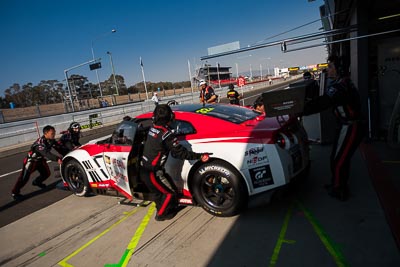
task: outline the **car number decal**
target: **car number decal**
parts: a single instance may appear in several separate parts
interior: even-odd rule
[[[196,113],[206,114],[212,111],[213,110],[215,109],[213,108],[203,108],[196,110]]]

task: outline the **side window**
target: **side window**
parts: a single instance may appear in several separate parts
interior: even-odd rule
[[[133,143],[133,139],[135,134],[136,128],[133,124],[125,123],[119,126],[113,133],[111,138],[111,142],[112,144],[123,145],[132,145]]]
[[[196,133],[196,131],[192,125],[188,122],[186,121],[176,120],[171,124],[171,128],[174,129],[176,135],[183,135],[192,134]]]

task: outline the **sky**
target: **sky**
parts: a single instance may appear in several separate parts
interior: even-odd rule
[[[42,80],[65,80],[64,70],[70,69],[67,74],[78,74],[88,77],[91,82],[97,83],[95,71],[90,71],[88,65],[78,66],[92,60],[92,48],[95,58],[101,58],[102,68],[97,71],[101,81],[108,79],[112,75],[111,58],[114,65],[115,73],[124,76],[126,85],[130,86],[143,81],[139,58],[141,57],[146,81],[165,81],[176,82],[189,80],[189,63],[192,76],[197,68],[206,62],[199,59],[208,54],[208,48],[236,41],[240,41],[240,48],[264,42],[267,38],[319,19],[319,8],[324,1],[294,0],[279,1],[253,0],[245,1],[237,0],[145,1],[111,0],[0,0],[0,24],[2,28],[0,42],[0,96],[4,96],[4,90],[16,83],[23,85],[29,83],[37,84]],[[208,64],[232,67],[231,71],[236,75],[236,66],[239,73],[251,71],[254,76],[273,67],[289,67],[321,63],[326,61],[326,50],[324,46],[294,52],[282,53],[279,45],[275,46],[207,60]],[[317,22],[268,41],[272,41],[318,31],[321,27],[321,23]]]

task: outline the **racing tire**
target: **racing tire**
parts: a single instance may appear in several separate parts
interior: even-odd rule
[[[241,176],[233,167],[226,163],[218,160],[201,165],[196,171],[193,177],[192,184],[193,195],[198,204],[203,207],[203,209],[214,216],[223,217],[235,216],[247,207],[248,197],[247,187]]]
[[[77,196],[81,197],[88,196],[90,193],[90,187],[88,179],[85,171],[82,166],[78,161],[73,159],[67,162],[63,171],[63,176],[64,180],[68,185],[69,189]]]

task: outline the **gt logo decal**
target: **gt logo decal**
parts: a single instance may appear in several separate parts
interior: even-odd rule
[[[213,108],[202,108],[198,110],[196,110],[196,113],[206,114],[212,111],[213,110],[215,109]]]
[[[262,171],[256,173],[255,175],[255,179],[258,180],[263,178],[267,174],[266,170],[262,170]]]
[[[257,188],[266,186],[274,184],[270,167],[269,165],[264,165],[266,166],[261,166],[256,168],[250,169],[249,170],[252,182],[253,188]]]

